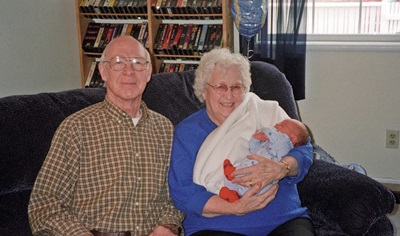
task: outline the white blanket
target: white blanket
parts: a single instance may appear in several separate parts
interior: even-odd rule
[[[266,101],[261,99],[253,93],[246,93],[243,101],[228,117],[223,123],[210,134],[203,143],[197,155],[194,167],[193,178],[194,182],[205,187],[209,191],[218,194],[220,189],[223,185],[224,176],[223,169],[223,161],[228,158],[234,166],[238,166],[249,154],[249,141],[251,137],[256,131],[262,127],[270,127],[284,119],[289,118],[285,111],[280,107],[276,101]]]

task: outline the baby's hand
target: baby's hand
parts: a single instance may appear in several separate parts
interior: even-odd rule
[[[266,141],[270,139],[265,135],[265,133],[261,131],[257,131],[253,136],[253,138],[254,138],[261,141]]]

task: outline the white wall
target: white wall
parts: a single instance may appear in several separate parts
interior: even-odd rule
[[[15,1],[0,1],[0,97],[17,94],[29,94],[47,91],[59,91],[67,89],[76,88],[81,86],[79,63],[75,10],[75,1],[69,0],[19,0]]]
[[[307,52],[307,64],[306,99],[299,102],[299,109],[304,122],[311,128],[317,143],[336,158],[342,164],[354,162],[366,168],[369,176],[380,179],[400,181],[400,149],[385,149],[385,129],[400,129],[400,53],[396,52],[328,51],[312,51]],[[17,94],[28,94],[77,88],[81,87],[77,37],[74,1],[68,0],[18,0],[0,4],[0,97]]]
[[[309,50],[307,54],[306,81],[306,99],[298,102],[300,112],[303,120],[311,129],[317,143],[335,158],[340,164],[355,163],[361,164],[367,171],[368,176],[386,181],[400,183],[400,149],[387,149],[385,139],[386,129],[400,130],[400,51],[393,52],[343,51],[317,51]]]

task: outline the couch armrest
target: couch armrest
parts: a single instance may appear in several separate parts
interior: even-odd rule
[[[374,223],[378,221],[394,210],[395,198],[391,191],[381,184],[369,177],[336,165],[319,160],[315,160],[304,180],[298,186],[299,194],[303,205],[307,207],[316,229],[321,228],[326,228],[335,229],[349,235],[364,235]]]

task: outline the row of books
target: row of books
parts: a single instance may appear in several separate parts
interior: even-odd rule
[[[89,70],[85,84],[86,89],[87,88],[90,88],[105,87],[105,82],[103,81],[99,72],[98,66],[98,62],[94,61],[94,63],[93,61]]]
[[[114,38],[118,36],[125,35],[130,35],[138,40],[147,48],[149,47],[148,32],[148,25],[146,21],[140,24],[111,24],[90,22],[88,25],[82,44],[82,49],[86,52],[98,53],[102,53],[104,49],[110,41]]]
[[[160,24],[153,46],[153,49],[156,54],[179,55],[194,55],[198,56],[217,47],[222,47],[222,33],[223,35],[222,25],[218,24]]]
[[[189,70],[196,69],[198,66],[198,64],[180,63],[162,63],[159,69],[158,73],[173,72],[177,72]]]
[[[165,15],[156,16],[157,19],[218,19],[222,19],[222,16],[217,16],[218,14],[222,14],[222,0],[151,0],[151,9],[154,14],[163,14]],[[183,16],[173,16],[173,14],[180,14]],[[208,15],[210,16],[201,16],[202,15]],[[196,15],[194,16],[188,16],[190,15]]]
[[[119,19],[145,19],[147,14],[147,0],[82,0],[79,7],[80,8],[80,12],[85,13],[93,13],[97,15],[88,14],[84,15],[89,18]],[[140,16],[133,16],[128,14],[143,14]]]
[[[151,8],[157,19],[222,19],[222,0],[151,0]],[[79,7],[81,13],[91,13],[89,14],[83,14],[89,18],[120,19],[145,19],[147,14],[147,0],[81,0]],[[172,16],[175,14],[179,15],[181,16]],[[136,13],[140,16],[135,16]],[[202,15],[209,15],[207,16],[200,16]]]

